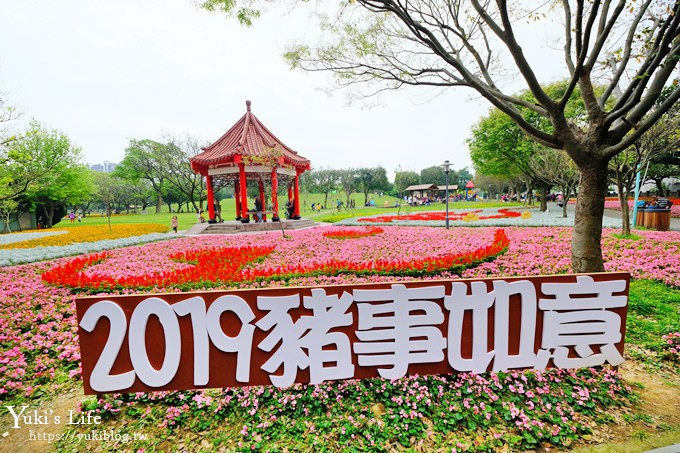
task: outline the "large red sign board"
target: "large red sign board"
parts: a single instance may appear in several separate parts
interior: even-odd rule
[[[76,300],[85,393],[156,391],[271,384],[284,387],[296,382],[313,383],[342,379],[380,377],[395,379],[408,374],[439,374],[550,367],[573,368],[622,363],[630,275],[626,273],[599,273],[595,274],[463,280],[446,280],[315,287],[292,287],[265,289],[115,296],[82,297]]]

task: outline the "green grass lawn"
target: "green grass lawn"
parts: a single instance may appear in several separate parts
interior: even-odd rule
[[[302,194],[301,199],[301,216],[320,222],[332,222],[341,220],[345,218],[383,214],[408,214],[412,212],[445,210],[445,203],[438,203],[427,206],[420,206],[414,207],[403,204],[403,200],[387,195],[382,196],[371,195],[376,206],[364,207],[364,194],[355,194],[351,197],[355,202],[356,209],[335,209],[337,199],[345,201],[345,194],[329,194],[328,198],[327,207],[318,211],[312,211],[311,204],[324,203],[324,194]],[[153,207],[149,207],[146,214],[138,213],[124,213],[111,216],[111,224],[139,224],[143,223],[160,224],[170,226],[172,215],[177,215],[179,222],[179,230],[187,230],[197,222],[196,213],[190,212],[170,213],[167,205],[163,205],[161,213],[156,214]],[[521,206],[521,203],[504,203],[496,200],[469,202],[464,201],[450,203],[449,209],[475,209],[495,207],[504,207]],[[108,218],[98,213],[94,213],[83,218],[81,222],[70,223],[68,218],[62,219],[54,228],[86,226],[91,225],[108,225]],[[234,220],[236,216],[235,198],[228,198],[220,201],[224,221]],[[283,215],[288,198],[285,196],[279,199],[279,213]],[[401,208],[395,208],[395,202],[401,202]],[[174,205],[173,210],[179,209]],[[206,221],[208,216],[206,212]]]

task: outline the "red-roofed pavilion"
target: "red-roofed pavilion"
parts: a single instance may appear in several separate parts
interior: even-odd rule
[[[192,169],[206,178],[209,219],[215,222],[214,201],[214,186],[223,186],[234,181],[237,219],[244,223],[249,223],[247,188],[247,180],[258,181],[260,203],[265,207],[264,182],[270,182],[272,190],[273,220],[278,222],[278,201],[277,192],[280,179],[288,184],[288,198],[293,201],[293,219],[300,219],[299,184],[299,176],[306,170],[310,170],[310,161],[285,145],[266,128],[251,111],[251,101],[246,101],[247,112],[226,133],[211,145],[203,148],[203,152],[190,159]]]

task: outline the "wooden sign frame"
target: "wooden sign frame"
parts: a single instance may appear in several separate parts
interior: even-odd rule
[[[85,297],[76,299],[85,394],[158,391],[273,384],[283,388],[295,382],[318,383],[332,380],[379,377],[395,379],[408,374],[439,374],[550,367],[571,368],[622,363],[623,355],[630,273],[598,273],[588,274],[457,280],[442,280],[311,287],[282,287],[266,289]]]

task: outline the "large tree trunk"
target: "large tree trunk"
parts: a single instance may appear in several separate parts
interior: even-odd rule
[[[622,210],[622,233],[624,236],[628,236],[631,234],[630,225],[630,212],[628,202],[629,195],[627,191],[621,206]]]
[[[3,218],[4,224],[2,233],[4,234],[7,233],[11,233],[10,224],[10,220],[11,212],[7,211],[3,213]]]
[[[43,211],[45,215],[45,218],[47,222],[46,228],[51,228],[53,227],[54,205],[52,201],[50,200],[46,200],[42,205]]]
[[[604,211],[604,202],[607,188],[608,160],[592,161],[579,168],[581,174],[577,199],[572,241],[572,265],[574,273],[604,272],[601,244],[602,228],[602,219]]]
[[[570,186],[565,186],[561,188],[562,192],[563,201],[562,212],[562,217],[567,219],[568,215],[568,204],[572,190]]]
[[[540,213],[541,212],[546,212],[547,210],[547,199],[548,191],[549,187],[547,185],[543,184],[542,183],[541,188]]]
[[[160,190],[157,190],[156,209],[156,214],[157,214],[161,213],[162,209],[163,200],[162,199],[162,194]]]
[[[622,235],[626,236],[630,235],[629,209],[628,208],[628,193],[621,171],[617,171],[616,179],[618,196],[619,201],[621,210],[622,228]]]
[[[628,200],[628,193],[625,187],[619,186],[618,189],[618,196],[620,204],[621,209],[622,227],[622,235],[626,236],[630,235],[630,222]]]

